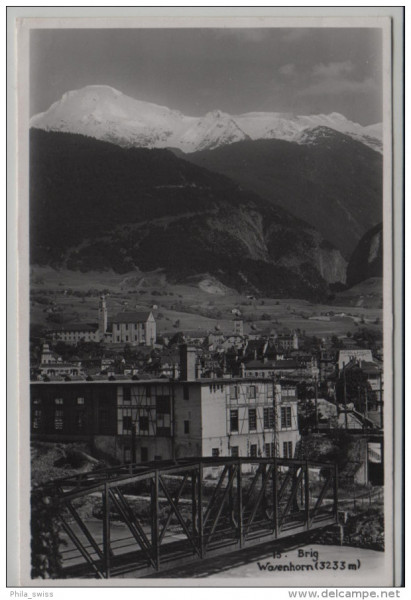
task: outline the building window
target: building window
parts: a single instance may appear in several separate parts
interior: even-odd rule
[[[157,413],[156,420],[156,436],[171,436],[171,418],[170,414],[162,413]]]
[[[293,456],[292,440],[288,442],[283,442],[283,457],[286,458],[292,458]]]
[[[141,462],[147,462],[148,460],[148,448],[146,447],[141,447]]]
[[[186,384],[184,384],[183,387],[183,398],[184,400],[188,400],[189,398],[189,386]]]
[[[157,413],[168,414],[170,414],[171,411],[170,406],[170,397],[168,396],[157,396],[156,401],[156,407]]]
[[[150,386],[146,386],[146,396],[147,398],[151,398],[151,388]]]
[[[257,445],[255,444],[251,444],[250,447],[250,456],[253,457],[257,457]]]
[[[126,402],[130,402],[131,400],[131,389],[128,387],[123,387],[123,401]]]
[[[249,409],[248,413],[249,419],[249,430],[251,431],[253,430],[254,432],[257,428],[257,424],[256,409]]]
[[[283,429],[292,427],[291,426],[291,407],[281,407],[281,428]]]
[[[239,457],[239,447],[237,446],[232,446],[231,449],[231,456],[234,457]]]
[[[212,457],[219,457],[219,448],[212,448]]]
[[[132,417],[130,416],[123,416],[123,431],[131,431],[132,429]]]
[[[63,403],[63,398],[55,398],[55,404],[58,405],[62,405]]]
[[[233,432],[238,432],[238,410],[236,409],[232,410],[230,410],[230,431]]]
[[[248,398],[251,399],[256,399],[256,386],[252,385],[250,385],[248,391]]]
[[[84,405],[85,401],[84,397],[77,397],[77,404],[80,405]]]
[[[274,443],[266,443],[265,446],[265,453],[266,457],[274,457],[275,455],[275,447]]]
[[[63,428],[63,411],[61,410],[56,410],[54,416],[54,429],[57,430],[62,430]]]
[[[264,420],[264,429],[273,429],[275,425],[274,422],[274,408],[270,407],[268,408],[264,408],[263,418]]]
[[[34,410],[33,417],[33,429],[38,429],[41,427],[41,423],[42,411],[38,409],[36,410]]]
[[[81,410],[78,410],[76,414],[76,421],[75,419],[77,429],[84,429],[85,423],[85,411]]]
[[[139,418],[139,426],[140,432],[145,431],[143,432],[148,432],[149,430],[149,421],[148,416],[141,415]]]
[[[237,399],[238,397],[238,387],[237,385],[233,385],[231,386],[230,387],[230,399]]]
[[[189,420],[185,420],[184,423],[184,434],[189,434],[190,430],[190,424]]]
[[[154,458],[155,461],[160,461],[162,460],[162,456],[160,455],[155,455]]]

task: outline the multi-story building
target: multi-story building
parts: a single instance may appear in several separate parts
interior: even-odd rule
[[[73,323],[60,326],[52,329],[47,332],[53,341],[62,341],[69,344],[76,344],[81,341],[90,342],[99,342],[101,338],[98,324],[91,324]]]
[[[112,343],[129,343],[133,345],[138,345],[153,346],[156,340],[156,321],[151,311],[140,312],[126,312],[118,314],[112,321]]]
[[[58,441],[89,441],[97,449],[121,461],[141,461],[199,456],[232,456],[249,457],[270,456],[293,457],[299,437],[295,386],[276,383],[261,378],[199,379],[190,376],[190,365],[181,371],[186,375],[186,381],[121,379],[97,379],[93,381],[65,381],[31,382],[31,431],[34,438]]]
[[[276,333],[274,336],[275,343],[280,349],[285,350],[298,350],[299,346],[299,341],[298,334],[295,332],[291,333]]]

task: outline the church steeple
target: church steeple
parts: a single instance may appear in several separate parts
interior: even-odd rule
[[[105,337],[104,336],[107,330],[107,311],[106,300],[104,294],[100,297],[98,314],[99,318],[99,330],[101,337]]]

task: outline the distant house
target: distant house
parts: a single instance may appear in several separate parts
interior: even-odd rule
[[[133,345],[138,345],[153,346],[156,340],[156,321],[151,311],[144,311],[140,312],[129,312],[119,313],[112,321],[112,343],[129,343]]]
[[[360,361],[365,361],[370,363],[374,362],[371,349],[361,349],[357,348],[355,349],[350,349],[340,350],[338,356],[338,369],[340,370],[344,368],[349,363],[353,360]]]
[[[60,356],[51,351],[48,344],[44,344],[42,350],[40,362],[37,372],[39,378],[46,377],[75,377],[84,375],[83,369],[81,367],[81,362],[64,362]]]
[[[315,361],[303,362],[296,359],[274,360],[260,360],[256,359],[242,364],[242,376],[246,378],[251,377],[255,377],[272,378],[276,377],[299,378],[307,378],[311,379],[318,375],[318,369],[315,364]]]
[[[287,333],[279,333],[274,335],[275,344],[279,348],[283,350],[298,350],[299,346],[299,341],[298,334],[295,332],[289,334]]]
[[[100,342],[100,332],[98,324],[89,324],[73,323],[71,324],[66,324],[52,329],[47,332],[53,341],[62,341],[71,344],[75,344],[81,341],[90,342]]]
[[[267,361],[253,360],[246,363],[244,367],[244,375],[246,378],[251,377],[264,377],[285,376],[294,375],[299,372],[299,364],[294,360],[287,360]]]

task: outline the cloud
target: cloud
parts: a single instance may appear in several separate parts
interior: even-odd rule
[[[347,60],[348,61],[335,62],[331,62],[327,64],[321,63],[313,66],[312,71],[312,75],[317,78],[322,79],[335,79],[345,77],[354,71],[354,66],[351,61]]]
[[[296,71],[296,67],[294,63],[289,63],[280,67],[278,70],[279,73],[287,77],[294,75]]]
[[[355,67],[351,61],[347,60],[346,61],[323,63],[316,64],[311,68],[309,81],[307,85],[297,93],[300,96],[318,96],[323,95],[334,96],[342,94],[366,94],[376,92],[377,86],[373,78],[369,77],[362,80],[354,79]]]
[[[367,78],[362,81],[356,81],[345,79],[334,79],[325,79],[312,84],[298,92],[299,96],[337,95],[344,94],[362,94],[375,93],[377,90],[377,86],[375,82],[372,78]]]

